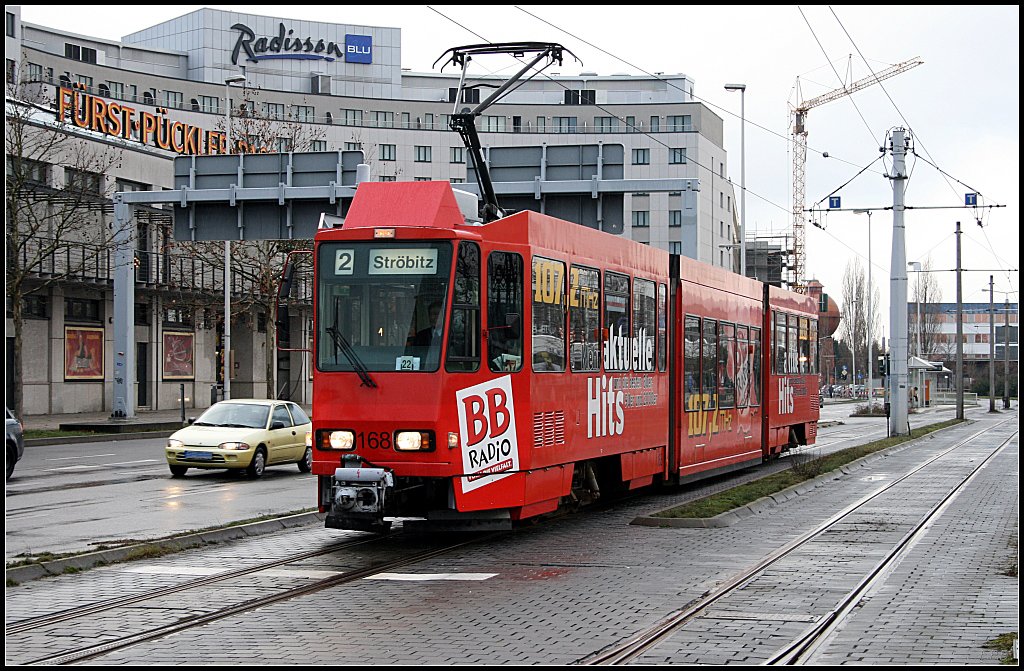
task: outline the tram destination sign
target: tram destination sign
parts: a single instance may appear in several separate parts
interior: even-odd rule
[[[433,275],[437,273],[437,249],[412,249],[370,249],[368,275],[392,275],[396,274],[413,275]]]

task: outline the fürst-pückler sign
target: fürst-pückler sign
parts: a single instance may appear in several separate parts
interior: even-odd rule
[[[294,30],[286,28],[285,23],[279,23],[278,33],[273,36],[257,36],[255,32],[245,24],[237,23],[231,27],[239,33],[232,52],[232,63],[237,65],[239,58],[244,51],[246,60],[254,62],[273,59],[300,60],[318,60],[333,61],[342,59],[348,62],[368,64],[372,62],[372,36],[346,34],[344,45],[309,36],[294,36]]]

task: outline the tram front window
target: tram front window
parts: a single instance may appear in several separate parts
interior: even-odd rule
[[[446,306],[452,251],[450,242],[395,241],[391,242],[334,242],[321,244],[319,248],[316,362],[319,370],[330,372],[352,372],[362,368],[370,372],[403,371],[437,371],[444,341]]]

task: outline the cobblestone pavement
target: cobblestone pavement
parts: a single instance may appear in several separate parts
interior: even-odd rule
[[[908,443],[787,501],[729,527],[709,529],[657,528],[629,525],[633,518],[660,510],[686,497],[685,491],[642,496],[605,510],[594,510],[534,526],[498,540],[425,561],[405,571],[413,576],[456,579],[392,580],[368,579],[226,618],[201,627],[112,652],[87,663],[108,665],[253,664],[571,664],[648,628],[878,487],[881,479],[895,477],[996,419],[978,414],[976,422]],[[882,658],[901,663],[993,663],[999,654],[981,647],[981,642],[1017,628],[1017,579],[1004,573],[1016,561],[1018,450],[1016,441],[958,499],[824,650],[821,663],[870,663]],[[45,579],[6,590],[7,625],[30,615],[178,582],[202,573],[318,547],[357,535],[313,526],[148,560]],[[662,649],[660,662],[749,663],[755,660],[754,643],[764,650],[807,627],[811,605],[851,587],[843,581],[822,582],[818,568],[842,552],[827,544],[775,572],[801,588],[777,603],[754,599],[718,613],[695,637],[722,654],[690,661],[685,644]],[[148,602],[119,615],[122,621],[142,617],[148,626],[213,610],[222,603],[271,592],[295,581],[277,576],[253,577],[252,581],[189,599]],[[47,633],[7,639],[6,663],[22,663],[84,643],[109,641],[119,630],[119,619],[107,616],[82,627],[59,627]],[[347,549],[290,566],[292,574],[338,571],[365,560],[370,550]],[[874,513],[896,526],[905,505],[891,500]],[[772,626],[751,627],[742,617],[751,609]],[[469,574],[495,574],[487,580],[464,580]],[[882,527],[879,541],[895,533]],[[997,416],[1017,422],[1016,413]],[[978,456],[964,452],[963,462]]]

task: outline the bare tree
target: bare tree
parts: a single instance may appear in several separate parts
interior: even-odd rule
[[[7,160],[5,205],[6,213],[6,295],[14,329],[14,387],[8,403],[20,418],[23,414],[23,364],[24,303],[27,296],[74,276],[106,277],[109,273],[108,255],[102,252],[115,236],[110,224],[112,185],[106,178],[106,173],[120,165],[119,153],[112,147],[82,138],[71,126],[57,123],[44,85],[9,82],[7,86],[5,144]]]
[[[955,343],[944,342],[940,337],[942,318],[937,306],[942,302],[942,294],[938,279],[932,271],[932,262],[930,256],[922,265],[922,271],[913,285],[912,297],[915,303],[920,302],[922,358],[927,359],[929,355],[939,355],[946,359],[955,349]],[[911,338],[911,343],[915,343],[918,331],[916,304],[908,320]]]
[[[867,345],[869,338],[872,343],[873,352],[880,352],[880,347],[875,338],[879,326],[878,307],[880,300],[880,293],[877,287],[868,286],[865,271],[856,257],[847,262],[842,283],[842,304],[840,308],[841,322],[838,335],[840,340],[852,351],[861,371],[866,371],[872,362],[867,361]],[[867,298],[870,292],[871,297],[870,314]]]
[[[276,326],[274,314],[278,285],[286,256],[291,250],[312,248],[312,240],[248,240],[232,242],[232,310],[232,322],[248,315],[252,322],[265,322],[265,356],[266,398],[276,398]],[[245,153],[269,153],[309,150],[313,142],[324,138],[325,132],[312,125],[294,109],[288,111],[261,103],[259,88],[242,88],[243,99],[232,119],[231,131],[233,148]],[[179,243],[211,266],[222,270],[224,266],[224,248],[222,243]]]

